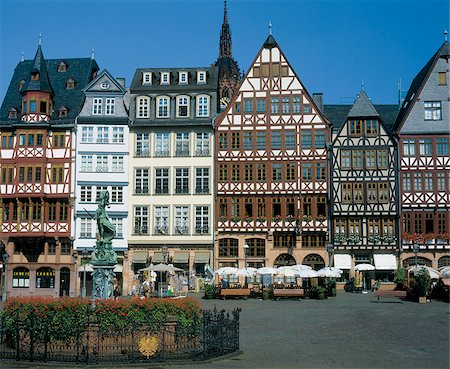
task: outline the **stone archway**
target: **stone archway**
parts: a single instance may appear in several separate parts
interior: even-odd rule
[[[302,264],[310,266],[313,270],[318,270],[324,267],[325,267],[325,262],[323,258],[320,255],[316,254],[308,254],[304,259]]]
[[[281,254],[275,259],[274,263],[274,267],[287,266],[296,265],[296,261],[294,257],[292,255],[288,254]]]

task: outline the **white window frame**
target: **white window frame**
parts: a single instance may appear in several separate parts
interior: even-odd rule
[[[156,114],[157,118],[169,118],[170,116],[170,98],[167,96],[158,96],[156,100]]]
[[[428,102],[424,102],[424,119],[427,120],[442,120],[442,106],[441,101],[426,101]]]
[[[163,168],[155,168],[155,176],[154,174],[155,182],[155,194],[169,194],[169,188],[170,182],[169,173],[169,169],[170,168],[167,167]]]
[[[100,199],[100,195],[102,191],[108,191],[108,186],[96,186],[96,200],[94,201],[98,202]]]
[[[107,143],[105,144],[109,143],[109,127],[105,126],[101,126],[97,127],[97,138],[96,142],[99,143],[103,143],[101,144]]]
[[[177,96],[176,101],[176,117],[183,118],[189,117],[190,113],[190,97],[186,95],[180,95],[182,96]],[[180,112],[180,108],[182,107],[186,107],[186,113],[185,115],[181,115]]]
[[[209,194],[210,192],[210,172],[211,172],[209,167],[198,167],[196,168],[195,169],[195,193],[198,194]]]
[[[210,208],[211,207],[207,206],[202,205],[204,206],[195,206],[195,233],[198,234],[209,234],[210,232]]]
[[[82,128],[81,143],[94,143],[94,127],[90,126],[84,126]]]
[[[92,113],[94,115],[101,115],[102,113],[102,98],[100,98],[96,97],[98,98],[93,98],[93,102]]]
[[[137,133],[136,136],[136,147],[135,156],[140,157],[146,157],[150,156],[150,137],[149,133]]]
[[[207,132],[198,132],[197,134],[196,132],[195,151],[195,155],[198,156],[209,156],[211,155],[210,144],[210,134]]]
[[[156,133],[155,138],[155,156],[158,157],[166,157],[170,156],[170,133],[166,132],[162,132],[160,133]]]
[[[106,98],[105,101],[105,115],[115,115],[115,98]]]
[[[209,117],[210,113],[209,114],[210,96],[206,95],[198,95],[196,99],[196,105],[197,117]]]
[[[189,194],[190,186],[190,173],[189,168],[184,167],[182,168],[175,168],[175,189],[174,193],[177,194]]]
[[[187,131],[183,133],[176,133],[175,142],[175,156],[180,156],[185,157],[190,156],[190,135]]]
[[[153,220],[154,226],[154,233],[157,234],[168,234],[169,228],[169,207],[167,206],[154,206],[154,216]]]
[[[206,82],[206,71],[197,71],[197,84],[207,83]]]
[[[152,84],[152,73],[150,72],[143,72],[143,80],[142,84]]]
[[[80,186],[80,202],[92,202],[92,186]]]
[[[123,218],[111,218],[111,223],[114,224],[116,231],[116,233],[115,238],[119,238],[120,239],[124,237],[123,232]]]
[[[189,234],[189,206],[175,206],[174,209],[174,233],[177,234],[183,234],[181,235]]]
[[[96,167],[95,171],[97,172],[104,173],[108,172],[108,156],[106,155],[97,155],[96,160]]]
[[[150,98],[146,96],[138,96],[136,100],[136,118],[149,118],[150,116]]]
[[[188,72],[184,71],[180,72],[179,73],[179,84],[187,84],[188,82]]]
[[[148,168],[135,168],[135,186],[134,188],[135,194],[141,195],[142,194],[149,194],[149,173],[150,173]]]
[[[93,222],[91,218],[86,218],[82,217],[81,219],[80,217],[80,238],[93,238],[92,232],[93,228]]]
[[[133,223],[133,234],[148,234],[149,219],[148,206],[135,206],[133,210],[133,218],[134,216]]]
[[[124,172],[124,156],[122,155],[113,155],[112,158],[112,166],[111,171],[114,172]]]
[[[81,166],[80,171],[83,172],[92,172],[93,170],[93,156],[91,155],[81,155]]]
[[[124,143],[124,127],[113,127],[112,130],[112,143]]]
[[[111,203],[116,203],[120,204],[123,203],[124,198],[123,193],[123,187],[121,186],[112,186],[111,189]]]
[[[170,84],[170,72],[161,72],[161,85],[166,85]]]

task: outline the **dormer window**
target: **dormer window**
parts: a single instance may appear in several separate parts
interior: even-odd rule
[[[179,84],[187,84],[188,82],[188,73],[186,72],[179,72]]]
[[[58,117],[67,117],[68,113],[68,109],[64,106],[61,106],[58,111]]]
[[[161,84],[168,84],[170,83],[170,79],[169,72],[162,72],[161,75]]]
[[[143,82],[141,83],[146,84],[151,84],[152,82],[152,73],[150,72],[144,72],[143,75]]]
[[[206,83],[206,72],[204,71],[198,71],[197,74],[197,83]]]
[[[25,84],[25,80],[21,80],[19,83],[18,91],[19,90],[20,91],[24,85]]]
[[[39,80],[40,78],[40,73],[37,71],[35,71],[31,73],[31,80]]]
[[[10,119],[17,118],[17,110],[15,108],[11,108],[8,113],[8,118]]]
[[[58,64],[57,71],[60,72],[66,72],[67,70],[67,65],[62,61]]]
[[[67,78],[66,85],[66,90],[73,89],[75,88],[75,80],[73,78],[69,78],[68,80]]]

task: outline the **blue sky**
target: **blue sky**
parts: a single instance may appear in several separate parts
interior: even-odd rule
[[[267,36],[269,20],[273,25],[273,35],[309,92],[323,92],[326,104],[350,103],[359,91],[363,79],[366,92],[375,103],[397,103],[397,82],[401,77],[403,89],[407,89],[413,78],[444,41],[444,29],[449,29],[449,0],[228,0],[228,8],[233,40],[233,55],[243,70],[247,70]],[[0,97],[2,101],[23,49],[26,59],[33,59],[38,43],[38,35],[42,32],[42,45],[45,58],[89,57],[93,48],[100,68],[109,70],[115,77],[126,77],[127,87],[131,82],[135,69],[139,67],[169,67],[208,66],[217,59],[220,27],[223,19],[223,0],[108,0],[0,0]]]

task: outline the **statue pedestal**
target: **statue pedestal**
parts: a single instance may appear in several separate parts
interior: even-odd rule
[[[97,265],[93,264],[93,293],[92,295],[94,299],[101,298],[113,298],[114,282],[114,274],[113,270],[116,264],[104,265]]]

